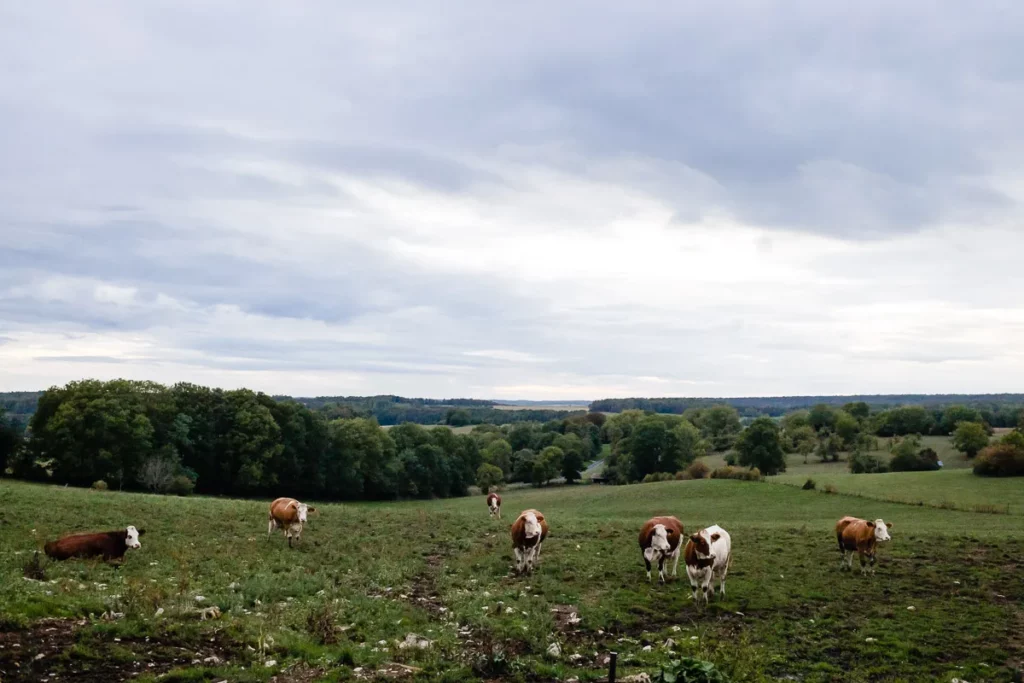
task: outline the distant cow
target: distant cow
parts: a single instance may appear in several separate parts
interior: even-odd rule
[[[307,513],[316,511],[315,507],[309,506],[291,498],[278,498],[271,503],[268,518],[268,541],[274,529],[279,528],[283,529],[290,547],[292,547],[292,539],[300,540],[303,527],[307,520]]]
[[[694,598],[698,605],[707,604],[714,590],[712,585],[715,578],[719,579],[721,597],[725,597],[725,581],[731,562],[731,536],[717,524],[693,534],[688,540],[684,550],[684,559]]]
[[[511,534],[516,562],[516,568],[518,572],[530,572],[539,561],[541,547],[548,534],[549,528],[543,514],[535,510],[531,509],[522,512],[511,527]]]
[[[664,566],[666,559],[675,559],[671,575],[676,576],[681,548],[681,540],[683,536],[683,525],[675,516],[655,517],[647,521],[643,526],[639,535],[639,543],[646,566],[647,578],[651,581],[651,572],[652,562],[657,561],[659,578],[661,582],[665,582]]]
[[[127,550],[141,548],[139,537],[145,533],[144,529],[137,530],[135,526],[129,526],[124,529],[106,532],[80,534],[66,536],[56,541],[45,543],[44,550],[46,555],[55,560],[61,561],[74,557],[88,558],[101,556],[105,561],[118,560],[122,561]]]
[[[501,497],[497,494],[492,492],[488,495],[486,500],[490,516],[493,517],[501,518],[501,506],[502,502]]]
[[[841,568],[852,570],[854,551],[859,555],[862,573],[868,572],[868,561],[870,561],[870,572],[874,573],[875,569],[877,544],[892,540],[888,530],[892,527],[892,523],[886,523],[880,518],[872,522],[850,516],[846,516],[838,521],[835,528],[837,541],[841,555]]]

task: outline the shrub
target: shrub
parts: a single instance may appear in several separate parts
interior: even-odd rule
[[[864,473],[880,473],[888,471],[888,466],[878,457],[862,452],[855,452],[849,458],[848,465],[850,472],[855,474]]]
[[[675,480],[691,480],[694,478],[688,472],[684,471],[680,471],[675,474]]]
[[[747,469],[729,466],[718,468],[711,472],[710,477],[713,479],[732,479],[752,481],[760,481],[762,478],[762,472],[756,467]]]
[[[677,661],[672,661],[666,665],[651,679],[653,683],[728,683],[729,679],[722,671],[718,669],[710,662],[690,657],[683,657]]]
[[[987,448],[981,451],[976,460],[973,470],[976,475],[1001,477],[1014,476],[1024,476],[1024,449],[1018,448],[1010,444],[998,444]]]
[[[803,490],[816,490],[816,483],[812,478],[808,478],[805,483],[802,487]]]
[[[91,488],[95,490],[105,491],[109,488],[107,483],[103,480],[98,480],[92,483]]]
[[[1014,430],[1003,436],[999,443],[1014,446],[1024,451],[1024,432],[1018,430]]]
[[[709,478],[712,469],[704,462],[700,460],[696,460],[687,467],[684,473],[688,474],[690,479],[700,479]]]
[[[675,477],[673,474],[665,472],[655,472],[647,475],[643,478],[642,483],[647,483],[667,481],[671,480]]]
[[[889,464],[891,471],[931,471],[939,469],[937,454],[930,448],[919,450],[920,443],[918,439],[909,437],[904,439],[892,449],[893,456]]]
[[[726,465],[728,466],[718,468],[712,471],[709,478],[716,479],[722,479],[733,478],[736,468],[731,465]]]
[[[189,477],[185,475],[178,475],[173,478],[166,489],[168,493],[180,496],[189,496],[193,491],[196,483]]]
[[[827,494],[838,494],[838,489],[832,484],[827,484],[823,487],[823,491]]]

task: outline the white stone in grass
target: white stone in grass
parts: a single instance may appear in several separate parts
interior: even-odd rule
[[[264,665],[267,668],[271,668],[276,666],[277,664],[276,660],[270,659],[265,662]]]
[[[552,642],[547,649],[547,654],[554,658],[559,658],[561,655],[561,649],[557,642]]]
[[[914,606],[908,606],[907,609],[909,611],[916,611],[916,607]]]

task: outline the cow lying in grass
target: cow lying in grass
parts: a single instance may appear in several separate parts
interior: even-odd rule
[[[853,558],[855,552],[859,555],[862,573],[875,573],[876,553],[878,544],[890,541],[891,537],[888,530],[892,527],[892,523],[886,523],[880,518],[874,521],[868,521],[850,516],[846,516],[838,521],[835,529],[837,541],[841,555],[841,562],[840,569],[852,570]]]
[[[138,530],[133,526],[129,526],[124,529],[106,532],[78,534],[66,536],[58,540],[46,543],[44,549],[45,554],[54,560],[61,561],[74,557],[82,558],[101,557],[108,562],[114,560],[123,561],[127,549],[139,549],[141,545],[138,538],[145,533],[144,529]]]
[[[652,580],[651,575],[652,562],[657,561],[659,579],[661,583],[665,583],[665,575],[664,566],[667,559],[674,559],[672,575],[676,577],[681,548],[681,540],[683,536],[683,524],[675,517],[655,517],[647,521],[642,527],[639,537],[639,543],[646,567],[648,581]]]

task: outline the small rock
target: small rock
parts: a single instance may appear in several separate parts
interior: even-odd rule
[[[630,675],[622,679],[622,683],[651,683],[651,677],[646,673],[640,673],[638,674]]]
[[[559,658],[561,655],[561,649],[557,642],[552,642],[547,649],[547,653],[549,657],[555,658]]]
[[[45,654],[41,653],[34,658],[35,661],[38,661],[44,658],[45,656]]]
[[[569,661],[574,664],[579,663],[583,658],[583,656],[577,653],[575,653],[569,656]]]
[[[154,615],[155,618],[158,618],[164,614],[165,612],[164,607],[163,609],[162,607],[157,609]]]
[[[197,602],[203,602],[206,600],[205,596],[199,595],[198,595],[193,599]]]
[[[872,643],[877,642],[877,639],[872,637],[867,637],[865,640],[866,643]]]
[[[914,606],[908,606],[907,609],[909,611],[916,611],[916,607]]]
[[[265,667],[270,668],[276,666],[277,664],[276,660],[270,659],[271,660],[267,660],[264,664]]]
[[[681,631],[681,627],[677,625],[671,628],[671,631],[677,633]]]
[[[431,641],[419,635],[412,633],[406,635],[404,640],[398,643],[399,649],[428,649],[431,645]],[[385,644],[383,640],[380,644]]]
[[[676,644],[674,640],[670,638],[669,638],[664,642],[663,647],[667,649],[671,649],[675,647]]]
[[[652,646],[651,645],[647,645],[642,648],[642,650],[645,652],[649,652],[652,650]]]
[[[221,664],[221,659],[214,655],[203,659],[204,663],[211,664],[215,666]]]

